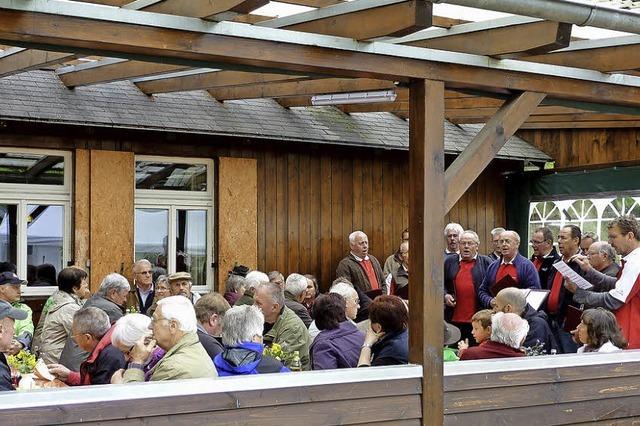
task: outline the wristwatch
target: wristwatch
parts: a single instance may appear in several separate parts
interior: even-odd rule
[[[136,369],[143,370],[144,366],[140,363],[130,362],[128,364],[128,369]]]
[[[364,344],[360,347],[363,348],[371,348],[372,346],[371,344],[363,343]]]

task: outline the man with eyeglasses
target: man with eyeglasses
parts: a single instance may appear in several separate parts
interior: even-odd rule
[[[495,261],[487,268],[487,272],[481,285],[478,290],[478,296],[482,305],[487,308],[493,308],[496,304],[493,290],[500,290],[494,285],[510,281],[516,286],[520,288],[527,288],[540,289],[540,283],[539,276],[532,262],[517,251],[521,240],[519,235],[514,231],[507,230],[500,235],[499,241],[502,258]]]
[[[133,284],[127,298],[127,312],[138,312],[146,315],[148,310],[153,303],[154,298],[153,277],[152,266],[151,262],[145,259],[141,259],[134,263],[132,270],[133,274]]]
[[[547,227],[539,227],[533,233],[530,242],[533,249],[533,254],[531,260],[536,268],[540,279],[541,287],[547,289],[550,287],[549,278],[553,271],[555,271],[552,265],[562,258],[558,253],[553,244],[554,239],[552,231]]]

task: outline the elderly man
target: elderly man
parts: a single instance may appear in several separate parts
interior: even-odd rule
[[[137,342],[130,353],[130,359],[123,377],[124,383],[135,382],[143,382],[145,378],[144,364],[153,351],[156,344],[166,352],[162,359],[153,367],[150,380],[157,381],[197,378],[217,377],[217,373],[212,360],[209,356],[200,342],[197,335],[197,321],[195,311],[191,302],[183,296],[170,296],[159,301],[149,326],[153,333],[153,339],[146,344],[144,336]]]
[[[505,231],[505,229],[501,227],[496,227],[490,231],[492,238],[492,243],[493,251],[487,256],[493,261],[498,260],[501,256],[499,241],[501,233]]]
[[[170,288],[170,292],[172,296],[184,296],[194,304],[196,303],[201,296],[197,293],[191,292],[192,284],[192,278],[190,273],[186,272],[178,272],[169,275],[168,278]]]
[[[270,282],[268,275],[260,271],[255,270],[248,273],[245,278],[245,291],[243,295],[236,301],[235,306],[246,305],[253,305],[254,301],[255,289],[261,284]],[[282,289],[284,286],[284,277],[282,285],[278,284]]]
[[[532,262],[517,251],[520,243],[520,236],[514,231],[505,231],[501,235],[499,240],[502,258],[493,262],[487,269],[487,272],[482,283],[478,289],[478,296],[483,307],[494,307],[495,303],[494,296],[502,287],[515,286],[522,288],[540,288],[540,283],[538,274]]]
[[[385,282],[390,294],[399,296],[404,299],[408,299],[409,267],[409,242],[407,241],[401,243],[398,253],[400,262],[399,266],[388,274],[385,279]]]
[[[555,270],[552,265],[558,261],[561,257],[556,250],[553,244],[554,239],[552,231],[547,227],[539,227],[533,233],[530,242],[533,249],[533,254],[531,259],[538,272],[542,289],[543,288],[548,289],[549,277]]]
[[[384,281],[382,270],[378,261],[374,256],[369,254],[369,244],[367,235],[361,231],[354,231],[349,236],[350,254],[340,261],[336,270],[336,276],[346,276],[353,284],[364,292],[369,292],[373,290],[382,291],[383,294],[387,292],[386,285]]]
[[[565,328],[573,328],[573,326],[565,323],[570,305],[578,309],[580,305],[573,301],[573,293],[565,291],[563,275],[555,269],[549,276],[546,288],[550,289],[550,293],[547,300],[545,310],[549,316],[550,325],[558,344],[559,353],[575,353],[578,347],[571,335]],[[575,261],[580,249],[581,232],[580,228],[574,225],[566,225],[560,229],[558,236],[558,247],[563,261],[577,273],[582,274],[579,264]]]
[[[384,264],[383,271],[383,276],[388,277],[388,275],[398,270],[398,269],[402,264],[401,245],[406,242],[408,247],[409,233],[408,229],[404,229],[401,236],[400,246],[394,253],[388,256]]]
[[[264,322],[264,316],[260,310],[254,306],[243,305],[234,307],[227,312],[223,321],[223,327],[222,340],[226,349],[214,359],[214,363],[220,376],[224,376],[286,372],[291,371],[279,361],[271,357],[262,355],[264,349],[262,333]]]
[[[109,384],[112,376],[115,372],[125,367],[126,363],[123,352],[111,344],[111,335],[115,326],[112,326],[106,313],[101,309],[94,307],[86,307],[81,309],[74,314],[72,328],[72,336],[79,347],[90,355],[80,366],[79,371],[71,371],[66,367],[60,364],[52,364],[48,365],[50,372],[69,385],[86,385]]]
[[[133,285],[128,295],[126,308],[128,312],[138,312],[143,314],[147,314],[147,310],[151,307],[154,299],[153,276],[152,263],[145,259],[141,259],[134,263],[132,268],[133,278]]]
[[[588,253],[588,250],[592,244],[599,241],[599,239],[598,235],[594,232],[587,232],[583,234],[582,239],[580,245],[580,252],[585,255]]]
[[[12,385],[10,369],[7,362],[4,352],[8,352],[12,345],[14,330],[14,320],[26,320],[28,314],[23,310],[14,308],[8,303],[0,300],[0,391],[13,391],[14,389]]]
[[[255,305],[260,309],[264,316],[264,328],[263,333],[265,344],[269,345],[276,343],[280,345],[289,352],[298,351],[303,370],[310,370],[309,350],[310,340],[307,328],[299,317],[290,309],[286,307],[285,302],[284,293],[278,285],[273,283],[266,283],[261,285],[256,289],[255,300]]]
[[[612,288],[606,292],[595,292],[578,288],[572,283],[565,284],[569,291],[575,292],[574,301],[592,307],[604,307],[613,311],[625,337],[629,341],[628,349],[640,349],[640,226],[634,216],[627,215],[616,218],[608,224],[608,241],[622,256],[622,267],[618,279],[603,274],[595,270],[588,262],[578,258],[576,260],[585,272],[584,276],[586,280],[593,284],[596,290],[600,288]]]
[[[594,242],[589,248],[586,253],[589,262],[595,270],[611,277],[617,277],[621,267],[615,262],[616,256],[616,251],[608,242]],[[601,291],[607,291],[611,288],[601,289]]]
[[[195,305],[195,311],[198,322],[197,327],[197,332],[199,340],[209,356],[213,359],[217,355],[222,352],[223,348],[220,342],[220,338],[223,328],[222,326],[225,313],[230,309],[229,303],[218,293],[212,292],[201,297]]]
[[[308,283],[308,279],[301,274],[293,273],[287,277],[284,288],[285,305],[295,313],[303,322],[307,328],[311,325],[312,319],[307,309],[302,303],[305,297]]]
[[[460,360],[488,359],[495,358],[521,357],[525,354],[520,349],[527,335],[529,327],[528,323],[518,315],[511,313],[498,312],[492,316],[491,322],[492,327],[490,340],[479,346],[470,347],[462,353]]]
[[[7,271],[0,273],[0,300],[11,304],[14,308],[22,310],[27,313],[27,317],[23,320],[16,320],[14,326],[14,337],[6,353],[10,355],[14,355],[18,353],[23,349],[29,350],[34,332],[34,325],[32,319],[32,311],[29,306],[20,302],[21,294],[21,286],[27,284],[27,281],[21,279],[13,272]]]
[[[478,236],[474,231],[468,230],[462,232],[459,239],[460,251],[460,256],[447,256],[444,263],[445,293],[444,300],[446,309],[445,313],[447,322],[451,322],[460,329],[463,339],[472,339],[471,317],[478,311],[481,304],[478,298],[478,290],[483,281],[491,261],[488,257],[478,253],[480,241]]]
[[[275,270],[273,271],[272,271],[267,274],[268,276],[269,282],[272,282],[277,284],[282,288],[284,289],[285,281],[284,275],[280,272],[276,270]]]
[[[557,350],[557,344],[551,329],[549,327],[547,315],[542,311],[537,311],[530,305],[526,301],[524,294],[520,289],[514,288],[505,288],[498,293],[496,297],[496,304],[493,311],[508,313],[515,313],[527,321],[529,325],[529,331],[522,346],[530,349],[536,347],[540,347],[545,354],[551,354]]]
[[[456,223],[450,223],[445,226],[444,230],[444,234],[446,241],[445,255],[459,254],[460,250],[459,243],[459,238],[464,230],[460,224]]]
[[[113,273],[106,276],[101,283],[99,290],[84,304],[84,308],[91,307],[95,307],[101,309],[108,315],[110,323],[113,324],[124,315],[127,298],[130,292],[130,285],[125,277],[117,273]],[[82,349],[77,343],[73,336],[69,336],[67,339],[58,362],[72,371],[79,371],[81,363],[89,356],[89,352]]]

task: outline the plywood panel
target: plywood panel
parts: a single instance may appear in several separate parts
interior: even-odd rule
[[[102,151],[91,150],[90,155],[91,168],[90,175],[91,200],[90,205],[90,231],[91,245],[90,249],[91,267],[90,283],[92,291],[97,290],[102,279],[109,273],[116,272],[131,278],[130,273],[134,255],[134,154],[130,152]]]
[[[90,258],[90,202],[91,164],[90,151],[85,149],[78,149],[75,151],[74,184],[74,256],[74,264],[86,270],[87,266],[87,262]]]
[[[223,157],[219,159],[218,178],[218,244],[217,248],[218,258],[218,291],[223,292],[227,273],[236,262],[256,269],[258,262],[258,213],[257,180],[258,176],[257,161],[253,159],[233,158]]]

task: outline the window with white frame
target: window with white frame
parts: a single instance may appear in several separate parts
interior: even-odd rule
[[[164,268],[170,273],[186,271],[192,275],[194,290],[203,290],[213,284],[213,173],[213,161],[208,159],[146,156],[136,156],[135,173],[135,260],[147,259],[155,266]]]
[[[16,264],[18,275],[28,281],[27,288],[22,290],[25,295],[51,294],[56,288],[56,277],[58,272],[67,265],[71,258],[71,183],[72,171],[70,152],[12,148],[0,148],[0,261]]]

